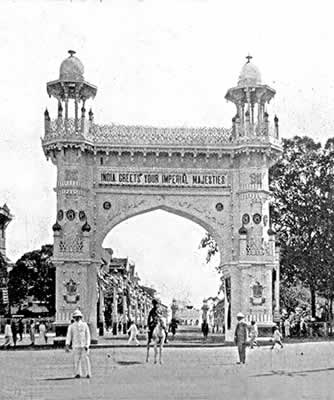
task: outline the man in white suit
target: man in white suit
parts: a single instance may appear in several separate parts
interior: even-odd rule
[[[69,346],[72,345],[73,352],[74,358],[74,370],[75,378],[80,378],[82,370],[82,364],[85,364],[85,368],[86,372],[85,377],[90,378],[91,376],[91,367],[89,357],[89,348],[91,340],[89,328],[86,322],[83,322],[82,318],[83,316],[80,310],[75,310],[72,316],[74,321],[68,328],[66,340],[66,352],[70,351],[69,350]]]

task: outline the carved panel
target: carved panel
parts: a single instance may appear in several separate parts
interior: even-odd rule
[[[65,181],[78,181],[78,170],[66,169],[65,172]]]
[[[83,242],[82,238],[78,235],[75,236],[75,237],[63,239],[59,241],[59,251],[63,253],[79,253],[83,252]]]
[[[246,255],[253,256],[273,255],[272,254],[272,249],[269,242],[265,241],[262,239],[257,239],[251,238],[247,241],[246,246]]]

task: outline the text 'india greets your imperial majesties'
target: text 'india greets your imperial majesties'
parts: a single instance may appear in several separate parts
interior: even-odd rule
[[[199,186],[222,187],[227,187],[227,176],[222,174],[209,173],[207,174],[203,173],[199,174],[187,173],[174,173],[152,172],[129,172],[127,171],[123,172],[104,169],[99,171],[99,183],[103,185],[152,185],[185,186]]]

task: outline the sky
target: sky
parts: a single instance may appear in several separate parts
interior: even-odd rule
[[[234,87],[248,52],[262,73],[262,81],[276,89],[277,93],[269,108],[270,119],[278,114],[281,136],[308,135],[322,142],[333,135],[334,119],[334,60],[332,46],[334,27],[332,20],[334,8],[330,1],[281,1],[270,7],[268,1],[202,1],[198,0],[134,1],[2,1],[0,5],[0,117],[0,204],[7,203],[15,217],[7,231],[7,254],[14,261],[25,252],[52,242],[52,225],[55,221],[56,207],[55,195],[56,169],[43,155],[40,139],[43,135],[43,112],[47,106],[52,117],[56,117],[56,101],[47,97],[45,83],[58,78],[60,63],[73,48],[85,66],[85,79],[98,86],[98,93],[92,105],[97,123],[115,123],[166,126],[230,126],[235,110],[224,98],[227,88]],[[175,216],[160,212],[137,217],[120,225],[109,234],[107,244],[115,248],[115,255],[132,257],[144,281],[157,287],[166,301],[179,292],[195,304],[217,292],[218,279],[214,272],[214,265],[205,266],[205,255],[197,249],[203,230],[191,222]],[[191,280],[180,283],[180,268],[194,275]],[[161,235],[165,240],[155,241]],[[165,223],[170,227],[166,232]]]

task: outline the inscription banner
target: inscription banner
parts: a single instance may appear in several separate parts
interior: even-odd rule
[[[211,173],[191,173],[187,172],[183,173],[163,172],[151,172],[117,171],[110,169],[101,169],[98,173],[98,180],[99,184],[103,185],[118,186],[122,185],[131,186],[171,186],[194,187],[228,187],[227,174]]]

